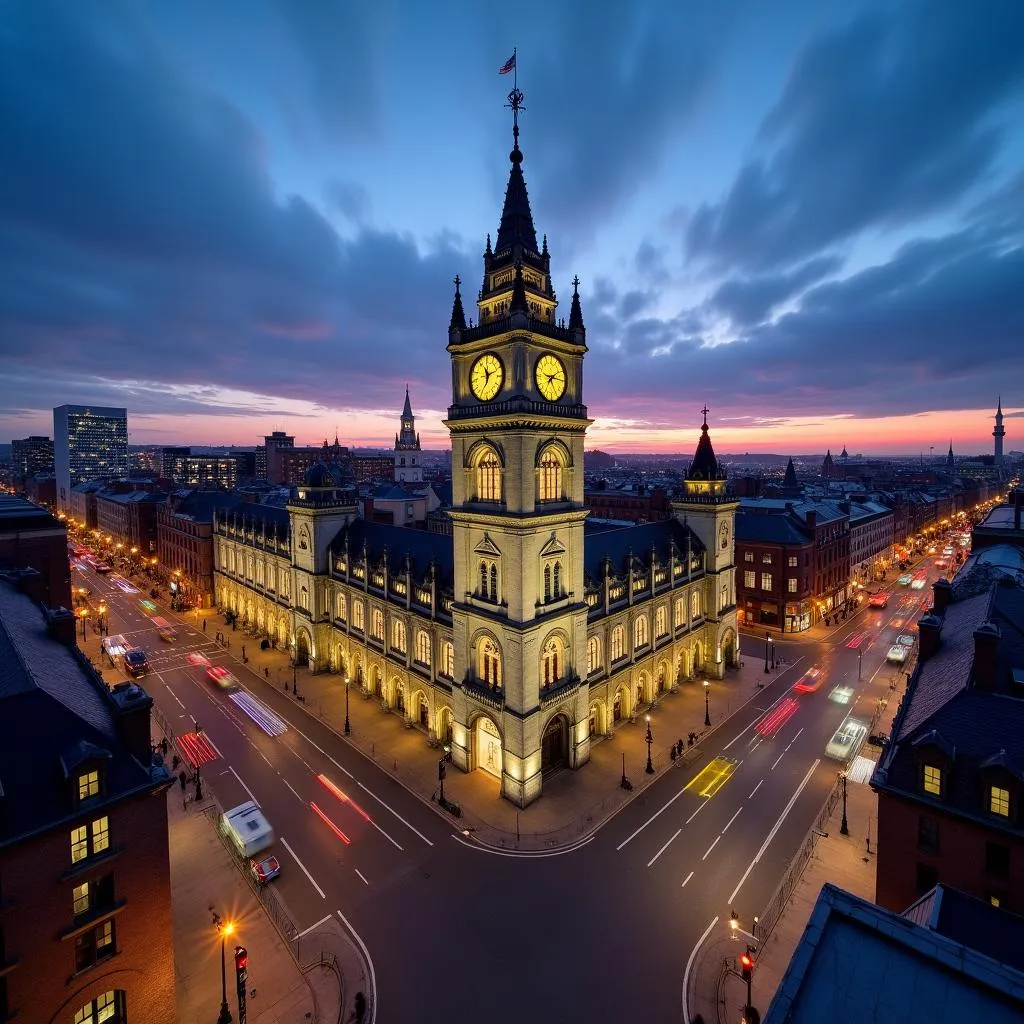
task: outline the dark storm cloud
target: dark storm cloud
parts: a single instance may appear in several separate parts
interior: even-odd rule
[[[760,323],[765,320],[773,309],[812,284],[838,269],[842,263],[838,258],[824,256],[813,259],[787,273],[730,279],[721,284],[710,299],[710,305],[728,316],[737,327],[749,327]]]
[[[689,251],[716,264],[762,270],[806,258],[847,239],[868,226],[894,227],[946,208],[961,197],[989,170],[1013,113],[998,106],[1019,91],[1024,77],[1024,6],[1017,0],[991,0],[979,8],[961,3],[916,2],[884,5],[815,40],[800,57],[780,99],[761,127],[762,153],[744,164],[723,201],[699,207],[686,233]]]
[[[278,200],[263,166],[262,143],[256,128],[223,100],[193,91],[131,19],[101,18],[74,5],[35,4],[5,9],[0,36],[0,123],[5,125],[0,177],[0,350],[9,374],[41,369],[28,383],[40,407],[86,395],[89,377],[186,385],[216,383],[331,405],[393,405],[396,380],[442,377],[443,331],[437,332],[436,351],[426,344],[421,324],[447,324],[453,273],[468,277],[471,264],[451,236],[440,236],[427,256],[407,237],[367,229],[344,241],[314,208],[299,196]],[[181,398],[148,394],[147,408],[189,411]],[[56,381],[42,368],[59,366],[66,376]]]

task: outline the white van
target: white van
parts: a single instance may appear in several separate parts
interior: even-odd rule
[[[272,828],[256,803],[250,801],[225,812],[222,816],[222,826],[242,857],[251,857],[271,846],[275,838]]]

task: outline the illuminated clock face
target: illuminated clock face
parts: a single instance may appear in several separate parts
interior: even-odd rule
[[[566,385],[566,377],[564,365],[553,355],[545,354],[537,361],[535,375],[537,387],[543,397],[550,401],[556,401],[563,395]]]
[[[488,353],[478,358],[472,366],[470,378],[471,387],[474,394],[480,401],[488,401],[494,398],[501,388],[503,380],[503,368],[501,363],[495,355]]]

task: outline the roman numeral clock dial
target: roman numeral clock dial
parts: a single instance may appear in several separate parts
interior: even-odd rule
[[[565,368],[558,358],[551,354],[542,355],[536,364],[535,377],[538,390],[543,397],[549,401],[557,401],[564,393],[566,386],[566,379]]]
[[[503,378],[503,368],[501,362],[494,354],[486,353],[478,358],[473,364],[470,374],[470,384],[474,395],[481,401],[489,401],[497,395],[502,386]]]

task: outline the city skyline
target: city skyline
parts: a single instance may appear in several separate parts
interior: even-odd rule
[[[1001,394],[1010,450],[1021,410],[1002,385],[1021,366],[1024,188],[1021,104],[1024,22],[1016,3],[993,3],[983,23],[964,10],[862,1],[857,5],[790,3],[768,16],[747,3],[695,5],[684,14],[657,3],[543,10],[551,31],[522,37],[538,6],[465,18],[460,4],[441,5],[431,26],[412,10],[395,20],[373,11],[257,4],[240,20],[226,10],[127,3],[101,13],[42,3],[0,15],[0,100],[15,157],[0,168],[0,211],[6,243],[0,261],[0,349],[4,355],[0,437],[48,433],[55,404],[128,406],[132,444],[252,444],[275,428],[311,444],[337,434],[344,445],[390,445],[407,382],[425,448],[446,447],[450,373],[444,346],[455,274],[463,277],[469,317],[487,231],[496,233],[511,141],[511,115],[501,107],[512,78],[497,73],[516,43],[518,84],[527,94],[521,141],[535,224],[551,245],[553,283],[567,317],[572,277],[578,272],[589,347],[584,394],[593,419],[586,446],[621,453],[690,453],[706,401],[718,450],[915,456],[991,452],[992,416]]]

